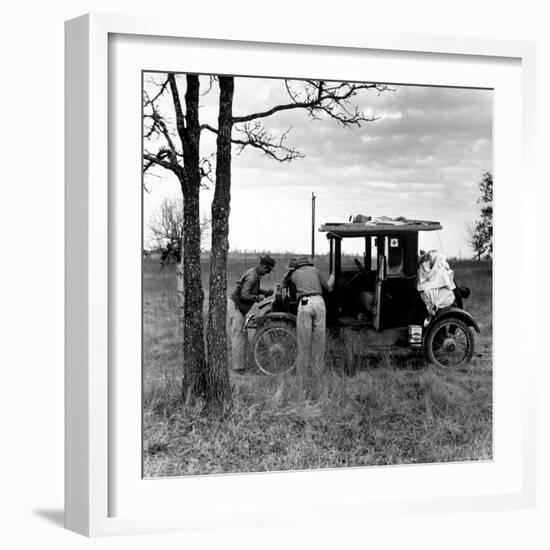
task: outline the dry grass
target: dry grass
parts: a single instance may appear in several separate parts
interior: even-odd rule
[[[296,376],[270,377],[252,374],[232,376],[233,408],[226,418],[218,420],[203,416],[199,403],[195,409],[183,408],[179,400],[180,368],[181,364],[173,270],[159,268],[155,262],[146,262],[144,276],[144,456],[146,477],[162,476],[360,466],[370,465],[439,462],[491,459],[492,453],[491,264],[455,265],[455,271],[460,282],[473,288],[473,294],[467,305],[482,327],[482,336],[476,335],[477,352],[473,363],[458,371],[442,371],[426,365],[421,354],[373,355],[362,358],[358,374],[350,379],[331,369],[322,377],[309,380],[306,389],[298,386]],[[229,278],[236,277],[246,264],[241,257],[232,267]]]

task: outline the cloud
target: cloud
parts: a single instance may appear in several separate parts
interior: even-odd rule
[[[319,196],[322,213],[333,220],[351,213],[422,216],[433,218],[441,217],[449,228],[453,254],[465,249],[465,225],[478,216],[478,183],[483,172],[492,169],[492,132],[493,92],[489,90],[397,85],[387,92],[366,91],[357,97],[359,108],[380,118],[374,122],[362,124],[360,128],[345,128],[326,117],[313,121],[304,110],[289,110],[264,119],[265,127],[276,136],[291,128],[286,142],[304,154],[305,158],[282,164],[269,159],[260,152],[251,149],[233,157],[232,188],[231,245],[241,248],[270,248],[287,249],[297,242],[307,245],[307,238],[293,236],[292,231],[275,234],[259,213],[269,202],[270,219],[284,219],[290,216],[307,217],[308,199],[312,190]],[[274,105],[289,101],[282,80],[235,78],[234,114],[239,115],[261,111]],[[203,97],[202,117],[205,122],[216,124],[217,93],[215,85],[211,93]],[[202,149],[205,154],[214,148],[214,138],[206,135]],[[291,226],[296,220],[285,221]],[[203,200],[203,209],[209,206]]]

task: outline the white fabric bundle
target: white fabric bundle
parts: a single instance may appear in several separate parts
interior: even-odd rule
[[[436,250],[431,250],[421,258],[418,274],[417,289],[421,292],[421,296],[431,316],[436,313],[438,309],[451,306],[455,299],[453,291],[456,287],[454,280],[454,274],[442,253]]]

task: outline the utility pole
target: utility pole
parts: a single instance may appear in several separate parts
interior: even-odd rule
[[[316,197],[313,191],[311,199],[312,203],[311,224],[311,261],[313,262],[315,258],[315,203]]]

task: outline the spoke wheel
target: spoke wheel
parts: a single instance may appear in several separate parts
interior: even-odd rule
[[[454,318],[448,318],[436,322],[434,326],[430,328],[425,340],[425,350],[429,361],[434,365],[445,368],[454,367],[459,367],[470,362],[474,353],[474,337],[472,332],[465,322],[460,319]]]
[[[289,323],[283,322],[272,322],[257,330],[252,342],[252,354],[257,368],[264,373],[270,375],[276,375],[283,374],[293,369],[295,365],[297,354],[297,344],[295,328]]]

